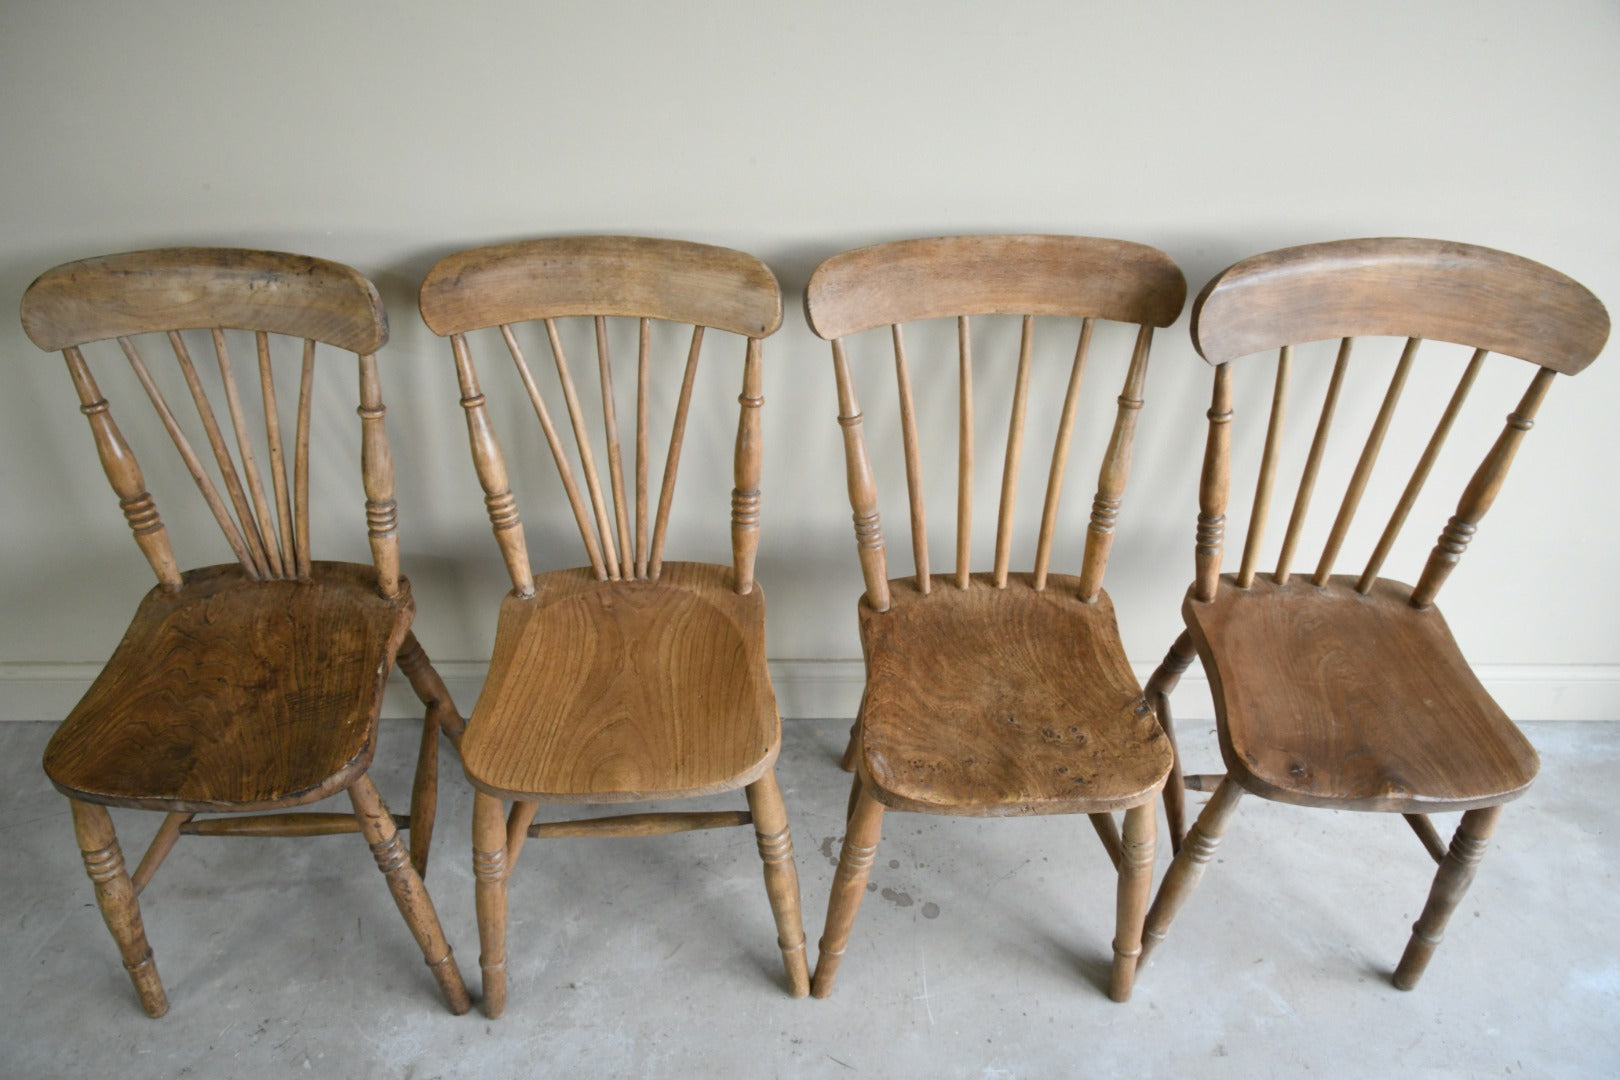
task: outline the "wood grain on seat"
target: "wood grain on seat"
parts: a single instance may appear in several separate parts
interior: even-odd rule
[[[1229,576],[1213,603],[1185,602],[1184,617],[1212,681],[1226,766],[1244,787],[1275,800],[1311,806],[1421,813],[1465,810],[1500,803],[1523,792],[1537,774],[1538,760],[1534,749],[1485,690],[1463,657],[1438,609],[1412,607],[1410,586],[1381,578],[1365,597],[1355,591],[1356,577],[1338,575],[1322,588],[1297,579],[1285,587],[1259,577],[1248,590],[1233,587]]]
[[[462,746],[467,776],[483,791],[525,801],[622,802],[723,792],[749,784],[772,764],[779,742],[779,725],[764,656],[764,601],[762,589],[736,594],[730,568],[669,561],[658,582],[598,582],[587,568],[560,571],[536,577],[534,597],[509,596],[502,602],[491,669]]]
[[[119,646],[94,684],[53,737],[44,756],[47,774],[62,793],[110,805],[181,811],[239,811],[301,804],[342,790],[370,764],[383,682],[415,608],[407,585],[393,600],[378,596],[373,566],[317,561],[309,581],[252,582],[236,564],[189,571],[177,593],[155,588],[145,597]]]
[[[1051,574],[1046,590],[1035,591],[1027,574],[1014,574],[1006,589],[995,588],[988,574],[977,574],[967,590],[952,588],[942,576],[929,596],[919,591],[913,578],[891,583],[891,610],[881,613],[861,604],[860,623],[869,674],[862,732],[863,780],[870,780],[874,796],[890,808],[983,816],[1115,811],[1149,800],[1164,784],[1172,759],[1169,743],[1145,702],[1119,642],[1112,606],[1105,592],[1091,605],[1076,598],[1077,578]]]

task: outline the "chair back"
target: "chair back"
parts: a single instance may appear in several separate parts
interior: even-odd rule
[[[598,580],[657,581],[662,567],[666,534],[696,372],[706,330],[715,328],[747,339],[736,444],[731,526],[736,591],[752,591],[760,505],[762,376],[760,343],[781,324],[780,292],[773,274],[759,259],[730,249],[672,240],[611,236],[589,236],[532,240],[463,251],[441,260],[429,272],[419,293],[422,317],[434,332],[451,340],[476,470],[484,490],[489,516],[515,591],[525,597],[535,592],[529,556],[505,463],[480,386],[469,335],[483,329],[497,328],[529,397],[556,466],[591,566]],[[692,327],[651,530],[649,521],[651,355],[654,319]],[[608,319],[637,319],[639,339],[636,387],[633,532],[613,387]],[[586,318],[594,324],[609,489],[604,489],[589,422],[579,401],[558,322]],[[585,486],[584,493],[519,338],[518,324],[540,323],[554,363]]]
[[[931,588],[920,441],[903,324],[947,317],[957,320],[958,454],[955,532],[955,586],[970,586],[973,503],[975,377],[972,319],[992,315],[1021,316],[1021,334],[998,504],[993,580],[998,589],[1007,585],[1037,317],[1079,317],[1081,321],[1053,452],[1034,560],[1033,588],[1045,589],[1063,481],[1095,320],[1114,320],[1139,327],[1092,506],[1079,585],[1080,598],[1090,603],[1099,595],[1128,476],[1137,414],[1141,407],[1152,333],[1177,319],[1185,299],[1184,277],[1169,257],[1151,247],[1121,241],[1069,236],[985,235],[899,241],[842,253],[823,262],[811,277],[806,296],[807,317],[816,335],[831,341],[857,546],[864,573],[867,603],[879,612],[889,609],[889,574],[874,477],[851,373],[846,338],[887,325],[893,349],[910,514],[912,551],[918,588],[926,595]]]
[[[138,464],[93,376],[83,347],[116,340],[245,573],[254,580],[308,579],[311,565],[309,522],[310,418],[317,342],[356,354],[359,366],[362,464],[371,547],[383,596],[394,597],[400,591],[394,482],[374,353],[387,341],[386,317],[374,286],[357,271],[337,263],[286,253],[220,248],[172,248],[105,256],[66,264],[42,274],[24,294],[21,313],[26,334],[40,349],[63,352],[104,468],[138,544],[164,588],[179,589],[182,579],[164,524]],[[166,372],[148,365],[137,338],[163,334],[214,459],[217,484],[159,383]],[[274,369],[301,355],[300,389],[291,442],[291,471],[275,388]],[[254,382],[252,374],[239,380],[227,341],[239,332],[251,335],[263,423],[262,444],[240,385]],[[206,330],[218,370],[218,384],[198,370],[185,334]],[[214,402],[222,398],[233,438],[228,442]]]
[[[1269,419],[1236,587],[1249,588],[1256,575],[1283,448],[1287,393],[1295,345],[1338,339],[1337,354],[1305,459],[1274,573],[1278,585],[1289,580],[1344,382],[1352,366],[1364,372],[1367,363],[1351,357],[1358,338],[1370,337],[1406,339],[1310,579],[1317,587],[1327,584],[1365,493],[1421,345],[1427,338],[1473,349],[1354,587],[1365,595],[1376,582],[1489,354],[1498,353],[1532,364],[1536,371],[1502,431],[1473,473],[1412,591],[1411,604],[1427,608],[1460,558],[1503,484],[1506,474],[1556,374],[1577,374],[1597,356],[1607,339],[1610,321],[1602,304],[1580,284],[1543,265],[1500,251],[1437,240],[1388,238],[1347,240],[1291,248],[1246,258],[1213,278],[1193,304],[1192,342],[1216,371],[1200,493],[1194,597],[1211,601],[1218,592],[1231,476],[1232,360],[1277,348],[1278,352]]]

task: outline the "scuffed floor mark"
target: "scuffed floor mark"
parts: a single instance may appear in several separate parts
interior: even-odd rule
[[[914,903],[913,899],[908,893],[890,888],[883,888],[880,895],[886,900],[901,908],[911,907]]]
[[[940,913],[940,908],[938,904],[930,901],[923,904],[921,908],[921,913],[924,918],[931,919],[936,919]]]

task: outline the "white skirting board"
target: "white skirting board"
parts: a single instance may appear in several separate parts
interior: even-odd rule
[[[1528,721],[1620,720],[1620,664],[1582,665],[1481,665],[1476,669],[1483,682],[1511,717]],[[782,717],[793,719],[852,718],[858,708],[864,675],[861,660],[772,660],[771,673]],[[97,663],[0,662],[0,721],[40,721],[62,719],[100,671]],[[487,666],[484,661],[442,661],[435,663],[463,714],[471,712]],[[1209,721],[1213,715],[1207,684],[1196,664],[1185,675],[1171,701],[1177,721]],[[385,701],[384,716],[405,716],[417,712],[419,707],[403,678],[395,672]],[[1154,665],[1151,661],[1134,664],[1139,679],[1146,680]]]

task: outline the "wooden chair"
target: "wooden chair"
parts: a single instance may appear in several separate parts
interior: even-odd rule
[[[845,763],[855,771],[849,822],[836,874],[812,992],[820,998],[830,993],[875,855],[884,809],[980,816],[1088,813],[1120,875],[1110,997],[1123,1002],[1130,994],[1150,887],[1156,833],[1154,800],[1165,783],[1173,755],[1125,658],[1103,576],[1126,483],[1153,328],[1172,324],[1183,307],[1186,285],[1174,262],[1156,249],[1118,241],[1056,236],[969,236],[883,244],[834,256],[814,271],[807,292],[807,317],[817,336],[831,340],[857,546],[866,584],[858,619],[867,669],[866,691]],[[918,426],[902,323],[950,316],[957,319],[960,424],[954,574],[930,574]],[[1139,325],[1093,503],[1079,577],[1049,574],[1060,496],[1093,328],[1097,318]],[[916,576],[890,581],[874,481],[844,338],[882,325],[891,328]],[[990,314],[1023,316],[999,506],[993,572],[971,572],[974,378],[971,317]],[[1014,511],[1037,315],[1082,319],[1056,438],[1032,573],[1010,573]],[[1124,810],[1123,840],[1111,813]]]
[[[1187,785],[1215,792],[1182,844],[1179,817],[1171,825],[1179,850],[1148,915],[1145,947],[1158,943],[1210,859],[1243,792],[1302,806],[1402,813],[1440,867],[1393,980],[1403,990],[1416,985],[1470,881],[1504,804],[1522,794],[1538,771],[1536,752],[1472,673],[1433,601],[1492,503],[1555,375],[1582,371],[1601,350],[1610,326],[1602,305],[1582,286],[1545,266],[1494,250],[1429,240],[1367,239],[1303,246],[1255,256],[1220,273],[1193,306],[1192,341],[1215,370],[1197,528],[1196,579],[1181,609],[1187,628],[1148,683],[1149,698],[1168,725],[1167,697],[1196,653],[1210,678],[1225,777],[1189,777]],[[1414,587],[1379,576],[1487,356],[1491,351],[1524,360],[1537,367],[1528,389],[1469,481]],[[1357,577],[1332,573],[1424,338],[1474,348],[1364,568]],[[1293,576],[1294,563],[1339,398],[1351,366],[1356,337],[1407,338],[1310,579]],[[1236,575],[1221,575],[1233,411],[1232,360],[1279,348],[1273,396],[1241,567]],[[1288,383],[1295,345],[1341,338],[1273,574],[1257,572],[1270,504],[1279,471]],[[1447,811],[1463,813],[1449,848],[1426,815]]]
[[[49,271],[31,285],[21,302],[24,330],[41,349],[62,351],[105,470],[137,542],[158,578],[109,662],[47,746],[43,765],[55,786],[69,797],[78,840],[100,907],[147,1014],[161,1017],[168,1005],[142,925],[137,898],[181,835],[300,836],[357,832],[363,834],[453,1013],[466,1012],[470,1000],[423,883],[435,809],[438,733],[458,739],[462,723],[442,682],[410,630],[415,603],[399,568],[393,478],[374,353],[388,337],[384,313],[372,284],[347,266],[301,256],[259,251],[185,248],[129,253],[71,263]],[[373,565],[313,561],[310,542],[310,427],[317,341],[358,354],[363,476]],[[116,338],[238,561],[182,572],[143,474],[89,368],[82,346]],[[367,772],[374,753],[384,682],[396,658],[427,709],[409,817],[391,815]],[[165,334],[217,462],[224,497],[194,448],[135,340],[143,334]],[[226,339],[251,331],[265,430],[271,497],[260,474],[254,434]],[[107,806],[166,811],[166,818],[133,876],[127,874]],[[182,331],[209,330],[239,460],[235,460]],[[275,364],[302,353],[302,373],[292,446],[284,443],[273,377]],[[351,797],[355,813],[284,812],[198,819],[197,814],[284,810],[343,791]],[[410,828],[409,858],[396,830]]]
[[[644,836],[753,823],[791,991],[806,994],[808,978],[790,831],[774,771],[781,731],[764,652],[764,597],[754,578],[760,502],[761,341],[781,323],[779,287],[768,268],[752,256],[706,245],[630,237],[574,237],[507,244],[452,254],[429,271],[421,290],[421,310],[428,327],[451,339],[476,470],[513,588],[501,604],[491,669],[462,745],[464,767],[475,788],[474,855],[485,1012],[496,1018],[505,1008],[506,885],[527,837]],[[746,337],[731,519],[732,566],[664,561],[665,540],[697,366],[707,327]],[[591,565],[535,575],[467,335],[497,326],[544,433]],[[652,343],[655,320],[692,325],[691,337],[651,528],[648,522]],[[609,318],[638,319],[633,529],[611,372]],[[605,487],[562,342],[571,316],[593,320],[610,491]],[[645,813],[535,824],[538,803],[621,803],[708,795],[745,788],[748,811]],[[587,491],[579,483],[513,325],[538,321],[544,325]]]

